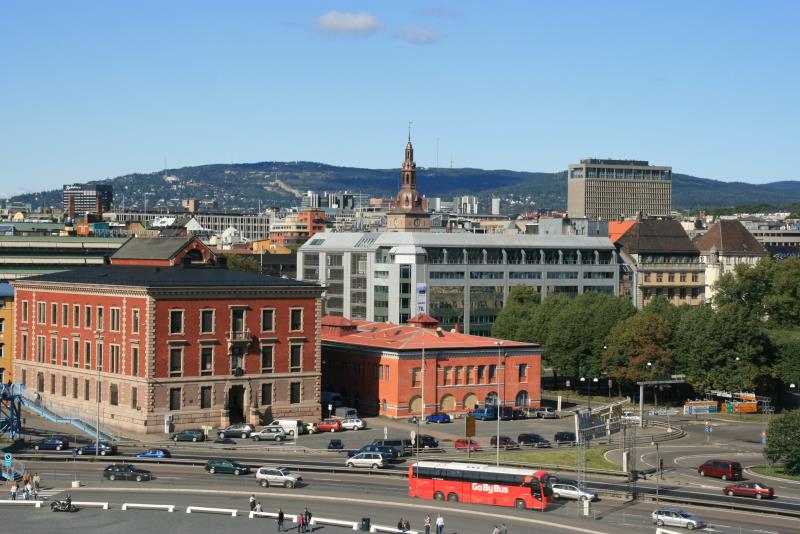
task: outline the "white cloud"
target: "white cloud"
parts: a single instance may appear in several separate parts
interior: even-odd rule
[[[438,43],[441,39],[441,35],[431,28],[420,26],[407,26],[400,29],[397,33],[397,37],[412,44],[419,45],[429,45]]]
[[[316,20],[315,25],[318,30],[327,33],[350,34],[368,34],[380,30],[383,26],[382,22],[375,16],[367,12],[352,13],[348,12],[341,12],[333,10],[326,13]]]

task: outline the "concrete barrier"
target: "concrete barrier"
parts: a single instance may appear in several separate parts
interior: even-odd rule
[[[266,517],[270,518],[277,519],[279,513],[275,512],[263,512],[250,511],[249,514],[249,518],[252,519],[256,517]],[[284,514],[284,520],[293,523],[297,523],[297,515]]]
[[[208,513],[212,513],[229,514],[233,517],[236,517],[238,512],[236,509],[230,509],[216,508],[193,506],[189,506],[186,510],[187,514],[195,512]]]
[[[138,503],[123,503],[121,510],[125,511],[129,509],[147,509],[166,510],[171,513],[174,512],[175,505],[148,504]]]
[[[371,525],[370,532],[375,533],[379,532],[395,534],[403,532],[395,527],[375,525]],[[408,534],[419,534],[418,531],[412,530],[407,530]]]
[[[351,521],[334,519],[319,517],[311,517],[310,523],[312,526],[320,524],[321,525],[325,525],[340,526],[348,528],[352,528],[352,530],[358,530],[359,526],[359,522]]]
[[[96,507],[100,508],[104,510],[109,510],[109,502],[88,502],[72,501],[72,504],[79,507]]]
[[[670,530],[662,528],[657,528],[656,533],[657,534],[682,534],[684,533],[674,530]]]
[[[40,508],[43,502],[44,501],[38,500],[28,500],[18,499],[16,500],[0,500],[0,504],[23,505],[31,505],[36,508]]]

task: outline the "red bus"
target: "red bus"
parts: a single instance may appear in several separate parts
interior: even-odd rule
[[[473,463],[421,461],[409,466],[409,496],[414,497],[459,502],[505,506],[511,506],[521,509],[545,510],[552,497],[551,478],[546,471],[535,471],[530,469],[502,467]]]

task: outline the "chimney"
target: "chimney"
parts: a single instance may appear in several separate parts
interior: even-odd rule
[[[68,199],[68,218],[71,222],[75,220],[75,199],[73,195],[69,194]]]

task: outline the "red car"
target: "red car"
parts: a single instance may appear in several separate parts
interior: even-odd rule
[[[771,498],[774,496],[774,492],[773,488],[767,486],[757,482],[746,482],[735,485],[731,485],[723,488],[723,493],[730,496],[736,496],[755,497],[756,499]]]
[[[478,443],[468,438],[460,438],[454,441],[454,445],[456,449],[464,451],[468,450],[473,451],[480,451],[481,449],[478,444]]]
[[[340,432],[342,429],[341,423],[336,420],[326,420],[321,422],[317,425],[317,429],[321,432]]]

